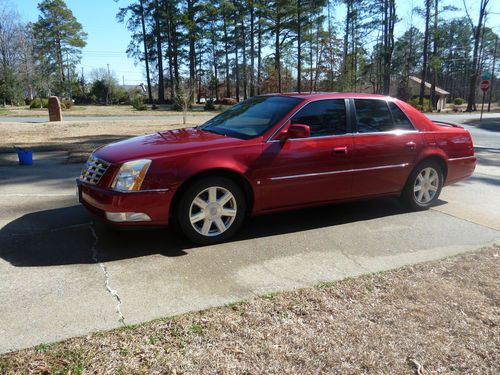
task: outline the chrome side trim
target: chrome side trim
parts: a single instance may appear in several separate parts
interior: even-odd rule
[[[295,175],[286,176],[272,177],[268,179],[273,181],[277,180],[282,180],[299,178],[310,177],[339,174],[343,173],[347,173],[360,172],[376,170],[388,169],[397,168],[403,168],[407,167],[410,163],[404,163],[402,164],[392,165],[372,167],[368,168],[350,169],[346,170],[334,171],[314,173]]]
[[[146,193],[163,192],[167,192],[171,190],[169,188],[165,188],[163,189],[151,189],[141,190],[125,191],[110,189],[110,190],[114,192],[127,194],[142,193]]]
[[[448,159],[448,161],[458,161],[463,160],[476,159],[476,156],[467,156],[467,157],[451,158]]]

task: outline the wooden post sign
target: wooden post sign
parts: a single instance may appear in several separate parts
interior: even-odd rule
[[[48,100],[49,121],[62,121],[62,114],[60,102],[58,97],[56,96],[50,96]]]

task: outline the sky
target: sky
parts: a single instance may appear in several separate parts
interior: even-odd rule
[[[130,40],[130,34],[125,25],[117,22],[116,17],[120,6],[126,6],[129,1],[123,0],[116,2],[112,0],[66,0],[66,4],[83,27],[84,31],[88,34],[86,46],[83,50],[81,64],[78,70],[84,69],[84,74],[87,78],[93,68],[107,68],[107,64],[111,65],[110,70],[114,72],[120,83],[124,80],[126,85],[137,85],[145,81],[144,74],[144,67],[140,64],[135,67],[133,59],[129,59],[125,52]],[[38,0],[12,0],[22,18],[26,21],[37,21],[39,13],[37,8]]]
[[[129,4],[131,0],[66,0],[67,4],[88,35],[87,46],[83,49],[81,65],[79,71],[83,68],[85,76],[88,77],[93,68],[107,68],[107,63],[120,82],[124,82],[128,85],[137,85],[146,81],[143,64],[135,65],[133,59],[128,58],[125,52],[130,40],[130,34],[125,25],[117,22],[116,15],[120,7]],[[411,9],[416,6],[423,6],[424,0],[396,0],[396,12],[401,21],[396,24],[395,35],[400,36],[411,24],[422,29],[424,24],[420,17],[414,15],[411,23],[410,20]],[[21,16],[26,21],[37,21],[39,12],[37,8],[38,0],[12,0]],[[500,33],[500,0],[490,0],[491,13],[488,18],[487,25],[493,28],[496,33]],[[442,15],[451,18],[465,14],[463,10],[463,1],[451,0],[440,0],[440,5],[448,5],[452,4],[461,10],[457,12],[448,12]],[[478,15],[479,0],[466,0],[470,14],[475,23]],[[337,6],[334,11],[335,17],[339,22],[343,21],[345,13],[345,7]]]

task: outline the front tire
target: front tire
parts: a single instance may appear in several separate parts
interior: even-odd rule
[[[439,164],[433,161],[424,161],[416,167],[410,176],[402,193],[401,197],[406,206],[413,210],[418,211],[425,210],[431,207],[439,197],[442,187],[444,179],[442,169]]]
[[[245,217],[246,209],[246,203],[243,191],[238,184],[229,178],[213,176],[213,177],[204,178],[194,182],[184,191],[180,199],[177,209],[177,215],[179,227],[185,236],[191,241],[201,245],[208,245],[224,241],[234,235],[241,226]]]

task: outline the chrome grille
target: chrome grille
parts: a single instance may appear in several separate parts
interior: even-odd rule
[[[97,184],[106,172],[110,165],[110,163],[98,158],[93,155],[91,155],[82,171],[80,178],[81,181],[86,182],[92,184]]]

